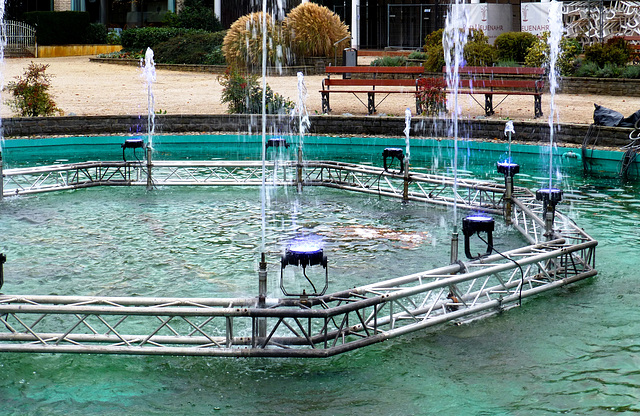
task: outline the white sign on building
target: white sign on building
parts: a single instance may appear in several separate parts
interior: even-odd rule
[[[497,36],[502,33],[512,31],[512,4],[492,4],[482,3],[480,4],[468,4],[464,6],[468,12],[469,18],[469,27],[472,29],[480,29],[488,36],[490,44],[493,44]]]
[[[541,36],[544,31],[549,31],[549,23],[548,21],[550,2],[541,3],[535,2],[529,3],[521,3],[521,32],[528,32],[538,36]]]

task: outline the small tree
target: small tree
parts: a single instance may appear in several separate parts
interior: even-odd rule
[[[228,112],[232,114],[260,114],[262,111],[262,90],[259,85],[256,75],[249,74],[244,75],[234,68],[228,68],[224,74],[217,79],[223,87],[222,98],[222,102],[229,105]],[[294,106],[293,102],[274,92],[267,84],[265,95],[265,102],[266,106],[265,111],[268,114],[287,114]]]
[[[11,94],[14,97],[8,101],[9,106],[21,116],[28,117],[49,116],[64,113],[59,109],[49,93],[49,89],[51,85],[51,76],[45,73],[49,65],[39,64],[31,62],[24,73],[22,77],[18,76],[15,82],[9,82],[6,88]]]

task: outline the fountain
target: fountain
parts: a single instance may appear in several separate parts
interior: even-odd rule
[[[305,91],[303,77],[299,75],[297,159],[277,161],[284,168],[297,170],[295,183],[277,175],[276,162],[267,161],[267,149],[286,149],[285,137],[266,137],[266,114],[262,114],[261,160],[152,161],[149,155],[145,172],[140,161],[88,162],[5,170],[9,187],[4,194],[18,195],[113,185],[158,187],[153,199],[172,186],[216,187],[216,192],[233,187],[261,187],[260,244],[244,239],[244,245],[259,246],[258,291],[246,296],[247,290],[230,290],[236,297],[164,297],[164,293],[107,292],[106,296],[67,295],[0,295],[0,351],[212,356],[293,357],[328,357],[449,322],[464,323],[518,306],[522,299],[593,276],[596,241],[554,208],[558,198],[551,192],[547,201],[522,187],[509,197],[513,216],[509,230],[500,232],[512,241],[504,251],[494,255],[494,215],[504,214],[506,187],[495,182],[458,177],[458,116],[452,120],[451,135],[454,139],[453,176],[421,173],[417,149],[410,146],[411,111],[405,113],[405,154],[392,153],[400,162],[402,174],[377,166],[303,158],[303,137],[309,122],[304,107]],[[321,189],[348,191],[410,202],[402,205],[403,211],[422,204],[453,211],[450,261],[439,261],[440,266],[425,271],[423,253],[418,253],[420,269],[410,270],[406,260],[410,252],[371,266],[365,252],[331,253],[332,282],[329,278],[327,248],[300,236],[323,233],[338,243],[346,236],[398,242],[413,250],[421,234],[406,235],[401,229],[361,225],[361,216],[326,227],[318,218],[354,209],[348,204],[323,210],[301,225],[296,218],[304,214],[297,207],[286,226],[275,232],[266,224],[267,210],[265,184],[269,182],[281,187],[294,186],[306,192],[295,197],[322,200]],[[150,228],[152,237],[141,246],[168,239],[169,250],[154,267],[177,263],[171,270],[192,270],[192,264],[182,265],[172,246],[188,233],[195,242],[208,239],[216,248],[208,254],[215,256],[220,230],[231,226],[236,233],[253,234],[242,229],[252,215],[241,207],[232,225],[221,222],[221,212],[212,213],[213,198],[194,209],[203,220],[173,232],[142,213],[129,209]],[[458,52],[449,58],[452,90],[457,88],[456,74],[462,58],[465,27],[462,7],[458,7],[445,40],[445,49]],[[283,298],[270,295],[267,278],[276,252]],[[458,259],[457,210],[472,212],[463,221],[467,262]],[[467,240],[478,233],[487,233],[487,252],[473,257]],[[290,288],[287,274],[297,269],[308,285]],[[357,284],[341,278],[349,268],[366,269]],[[249,254],[234,251],[226,254],[237,268]],[[559,229],[550,229],[547,218],[550,212],[562,220]],[[161,273],[165,283],[173,288],[177,274]],[[148,156],[153,138],[153,122],[149,121]],[[119,253],[131,261],[133,249]],[[182,219],[186,204],[173,214]],[[242,274],[234,270],[232,281],[241,280]],[[324,279],[308,272],[322,270]],[[150,109],[154,99],[148,86]],[[459,110],[455,96],[453,114]],[[238,202],[235,195],[230,196],[232,203]],[[371,260],[384,254],[375,252]],[[272,247],[285,247],[284,253]],[[405,274],[398,276],[399,266]]]

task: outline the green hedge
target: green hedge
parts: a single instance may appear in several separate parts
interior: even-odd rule
[[[214,33],[187,33],[158,44],[153,47],[156,62],[162,63],[177,64],[216,65],[226,64],[221,49],[226,30]]]
[[[145,27],[141,28],[135,28],[124,30],[121,36],[121,43],[124,49],[135,50],[145,50],[146,48],[150,48],[154,49],[156,45],[176,37],[184,35],[188,33],[207,33],[201,30],[165,27]]]
[[[524,62],[529,48],[536,42],[537,37],[531,33],[523,32],[507,32],[499,35],[495,40],[494,45],[497,49],[498,57],[500,60],[507,61],[511,60],[518,62]]]
[[[27,12],[22,16],[25,22],[36,27],[36,36],[39,45],[51,45],[82,44],[89,43],[88,35],[90,24],[89,12],[79,12],[65,11],[63,12]]]

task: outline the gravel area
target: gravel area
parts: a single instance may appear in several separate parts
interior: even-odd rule
[[[140,69],[136,67],[90,62],[88,56],[77,57],[49,58],[36,59],[20,58],[6,59],[2,72],[5,84],[22,74],[31,61],[49,65],[47,73],[53,76],[51,92],[58,106],[68,115],[102,115],[147,114],[147,88]],[[157,80],[153,85],[156,111],[169,114],[224,114],[227,106],[221,103],[222,88],[215,74],[191,72],[182,72],[157,69]],[[592,123],[594,103],[616,110],[627,116],[640,109],[640,97],[629,97],[594,95],[556,94],[557,120],[563,123]],[[495,119],[533,120],[533,96],[509,96],[496,109]],[[354,95],[340,94],[331,97],[332,114],[366,115],[367,109]],[[379,114],[402,115],[407,107],[415,111],[411,94],[391,94],[378,107]],[[323,75],[304,77],[308,92],[307,107],[310,114],[321,114],[320,88]],[[296,77],[267,76],[267,82],[273,90],[295,101],[298,94]],[[470,96],[460,96],[459,103],[462,116],[468,118],[483,118],[483,108]],[[551,95],[545,94],[542,99],[544,120],[549,120]],[[4,118],[14,115],[3,101],[0,114]],[[495,97],[494,104],[498,103],[501,97]],[[479,101],[483,101],[483,96],[475,96]],[[3,100],[7,98],[6,90],[3,94]],[[366,104],[366,95],[362,99]]]

